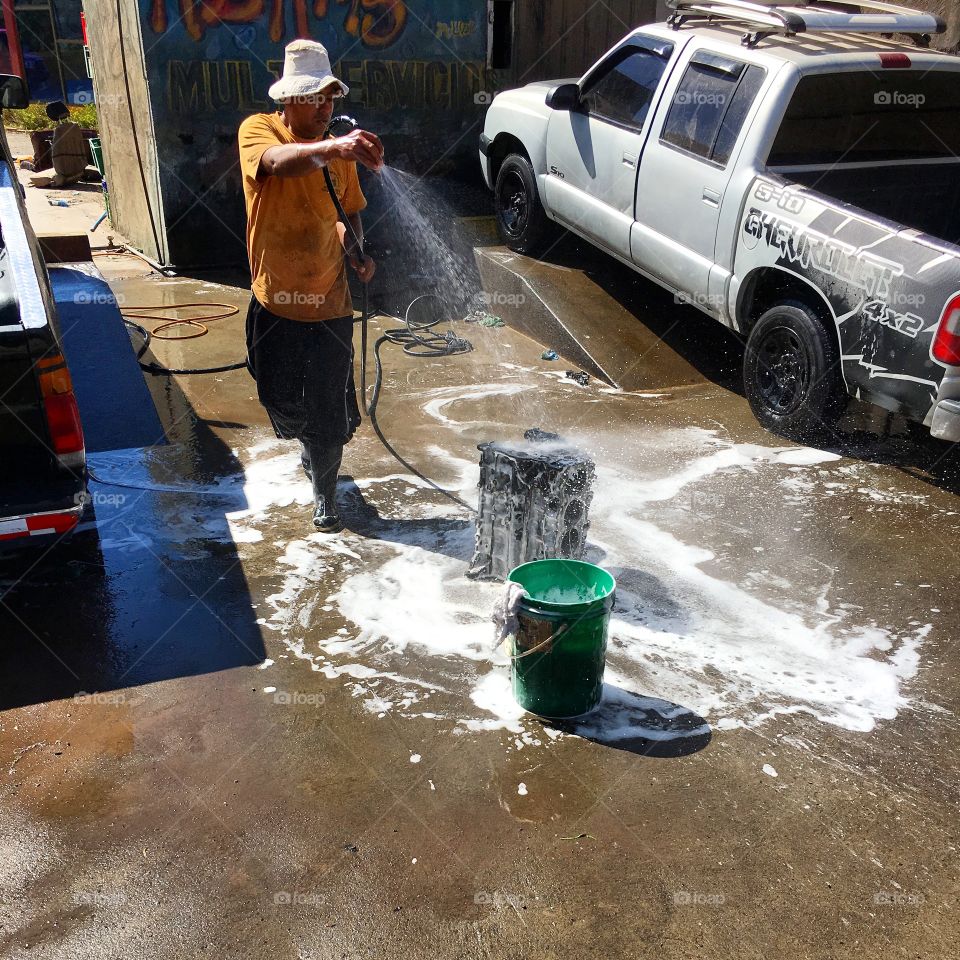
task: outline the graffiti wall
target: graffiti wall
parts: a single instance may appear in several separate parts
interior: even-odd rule
[[[382,136],[392,157],[421,172],[433,164],[440,172],[459,156],[474,156],[489,86],[486,68],[486,0],[139,0],[144,61],[149,85],[170,261],[184,263],[208,260],[212,251],[242,250],[244,225],[239,176],[236,166],[236,130],[244,115],[274,109],[266,93],[282,69],[284,45],[299,36],[314,39],[326,45],[337,73],[352,89],[343,109]]]

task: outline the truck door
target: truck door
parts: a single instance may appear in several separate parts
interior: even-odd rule
[[[602,246],[629,260],[631,228],[633,224],[637,168],[674,44],[652,37],[632,37],[598,64],[580,81],[580,106],[572,110],[555,110],[550,116],[547,133],[547,175],[544,187],[546,204],[557,219]]]
[[[732,171],[731,162],[741,131],[766,74],[764,68],[703,50],[694,51],[678,83],[667,93],[659,115],[665,115],[661,129],[652,135],[641,157],[637,188],[636,221],[632,228],[631,257],[639,267],[680,291],[697,299],[708,291],[708,279],[714,260],[720,205]]]

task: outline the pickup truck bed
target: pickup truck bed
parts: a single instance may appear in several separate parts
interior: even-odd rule
[[[872,167],[868,171],[856,167],[814,168],[781,172],[784,177],[815,192],[860,209],[860,213],[869,213],[906,228],[917,230],[954,245],[960,244],[960,160],[933,163],[898,164],[886,167]]]

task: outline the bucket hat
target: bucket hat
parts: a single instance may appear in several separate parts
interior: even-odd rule
[[[333,75],[327,50],[322,44],[311,40],[299,39],[293,41],[286,46],[283,72],[281,78],[270,86],[268,93],[271,99],[278,101],[298,96],[305,96],[317,93],[332,83],[337,83],[345,96],[349,91],[349,87]]]

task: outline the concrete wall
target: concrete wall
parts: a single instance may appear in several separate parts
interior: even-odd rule
[[[154,136],[150,99],[144,70],[142,41],[137,7],[132,0],[119,0],[122,21],[117,20],[118,0],[85,0],[85,6],[106,175],[110,193],[112,219],[120,231],[149,256],[165,261],[168,253],[163,234],[163,206],[160,198],[157,151]],[[142,159],[142,168],[137,159],[137,147]]]

